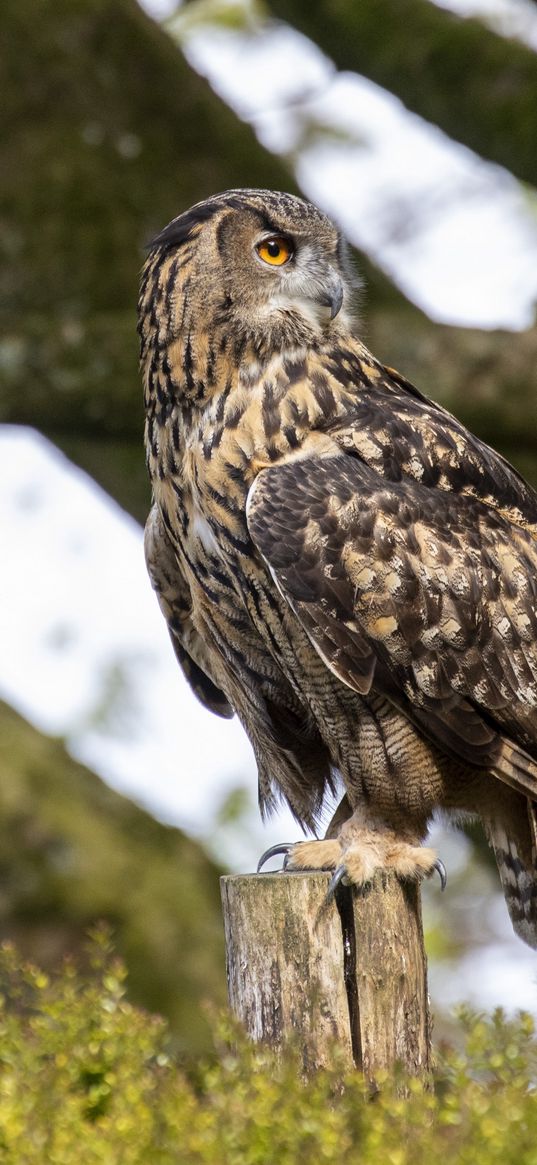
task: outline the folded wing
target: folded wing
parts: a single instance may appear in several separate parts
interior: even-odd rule
[[[384,693],[437,744],[470,763],[494,769],[505,781],[533,797],[537,796],[537,545],[530,532],[475,496],[432,489],[415,480],[388,481],[358,457],[345,453],[331,457],[295,459],[261,471],[249,493],[248,528],[280,591],[292,607],[327,666],[347,685],[365,695],[373,688]]]

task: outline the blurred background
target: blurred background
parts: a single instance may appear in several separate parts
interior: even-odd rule
[[[532,0],[291,0],[173,3],[157,0],[2,0],[1,26],[0,243],[0,502],[2,549],[0,590],[0,937],[14,937],[25,954],[48,966],[80,947],[93,920],[108,918],[128,965],[132,998],[169,1016],[185,1054],[208,1047],[208,1026],[202,1003],[226,998],[218,874],[222,869],[249,870],[266,845],[298,836],[287,813],[263,828],[256,807],[256,778],[250,748],[238,724],[213,719],[196,703],[178,669],[144,571],[141,533],[150,498],[144,463],[135,317],[138,275],[148,238],[190,204],[228,186],[257,186],[300,191],[330,213],[351,239],[362,280],[362,335],[378,357],[400,370],[500,450],[537,486],[537,4]],[[456,834],[436,824],[434,838],[450,873],[446,894],[430,883],[423,889],[436,1031],[449,1030],[449,1009],[457,1000],[537,1011],[536,956],[512,935],[494,867],[478,829]]]

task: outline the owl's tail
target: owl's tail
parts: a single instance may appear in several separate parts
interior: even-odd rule
[[[493,821],[486,827],[489,840],[495,854],[504,895],[513,927],[518,936],[531,947],[537,949],[537,802],[516,795],[516,811],[513,797],[513,812],[501,822]]]

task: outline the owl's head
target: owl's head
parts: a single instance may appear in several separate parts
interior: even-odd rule
[[[185,328],[222,325],[251,340],[307,342],[348,324],[354,284],[344,241],[330,220],[312,204],[287,193],[246,189],[226,191],[198,204],[172,221],[151,243],[147,265],[157,285],[168,339],[179,336]]]

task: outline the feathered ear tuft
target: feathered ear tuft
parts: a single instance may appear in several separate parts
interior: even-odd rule
[[[166,250],[183,245],[190,240],[195,229],[213,217],[222,207],[237,210],[255,210],[259,213],[255,200],[252,205],[252,197],[271,192],[254,191],[237,189],[223,192],[212,196],[206,200],[198,203],[174,219],[146,245],[148,251],[159,248]],[[277,229],[269,218],[263,221],[267,229]]]
[[[171,248],[180,246],[189,241],[195,228],[211,218],[217,212],[218,206],[213,201],[199,204],[175,218],[147,244],[147,250],[153,250],[159,248],[167,250]]]

